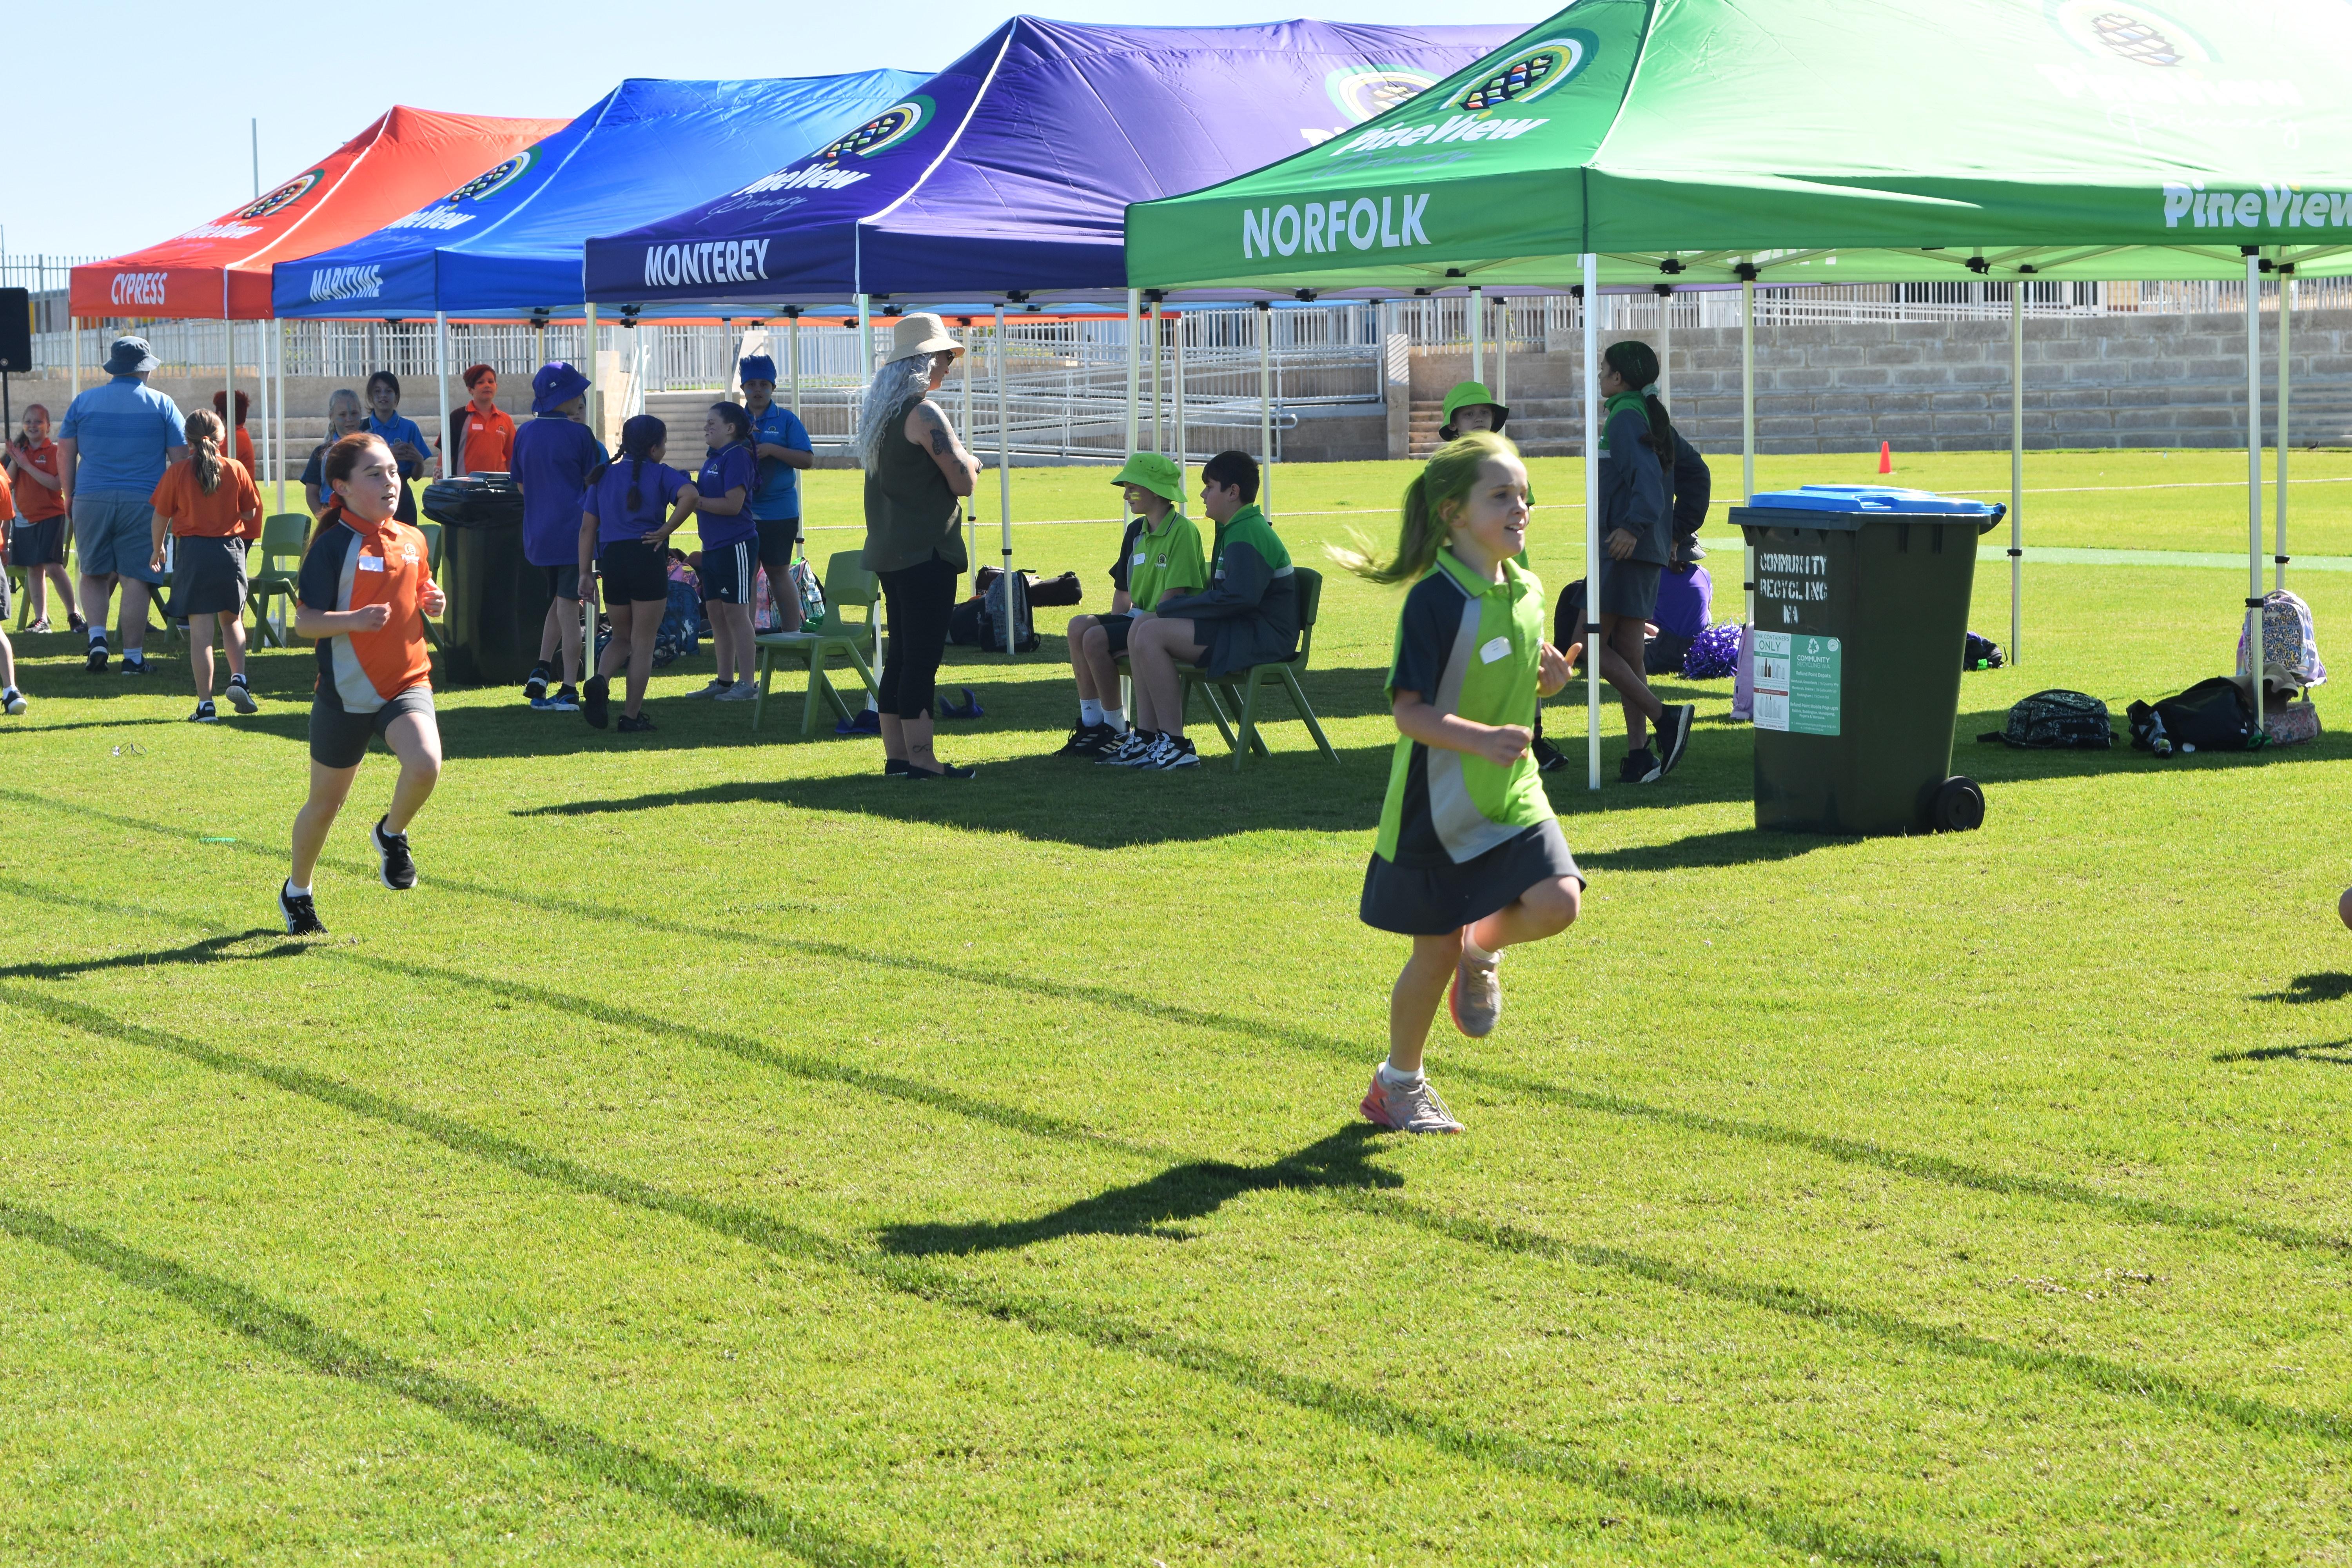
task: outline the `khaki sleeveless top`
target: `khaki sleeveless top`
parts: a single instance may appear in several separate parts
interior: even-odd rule
[[[929,450],[904,438],[900,431],[908,414],[920,399],[905,402],[889,416],[890,434],[882,441],[878,465],[865,475],[864,498],[866,530],[861,562],[871,572],[897,571],[940,557],[961,572],[969,566],[961,532],[960,502]]]

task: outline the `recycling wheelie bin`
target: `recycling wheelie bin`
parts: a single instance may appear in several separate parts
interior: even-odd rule
[[[1844,835],[1879,835],[1971,829],[1981,825],[1985,802],[1974,781],[1949,773],[1978,537],[1998,525],[2005,507],[1889,486],[1812,485],[1755,496],[1729,516],[1745,535],[1757,596],[1753,636],[1755,816],[1759,828]]]
[[[442,584],[447,601],[440,626],[446,679],[452,685],[520,685],[537,661],[543,623],[551,596],[543,571],[529,563],[524,553],[522,494],[508,474],[478,474],[441,479],[425,488],[423,514],[443,527]]]

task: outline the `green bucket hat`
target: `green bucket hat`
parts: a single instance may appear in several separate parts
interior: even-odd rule
[[[1136,484],[1176,506],[1182,503],[1180,469],[1171,458],[1160,454],[1145,452],[1131,455],[1111,482],[1116,485]]]
[[[1448,440],[1454,438],[1453,427],[1455,414],[1463,407],[1485,404],[1495,408],[1494,431],[1502,432],[1509,416],[1509,409],[1498,401],[1483,384],[1472,380],[1457,384],[1449,391],[1444,402],[1440,433],[1441,438]]]

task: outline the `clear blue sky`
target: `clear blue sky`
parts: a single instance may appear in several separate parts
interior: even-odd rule
[[[341,5],[247,0],[234,5],[103,0],[90,11],[13,29],[7,117],[38,149],[0,189],[0,222],[11,257],[36,253],[106,256],[155,243],[219,215],[254,195],[248,121],[258,116],[262,187],[294,175],[395,102],[453,112],[569,117],[626,76],[692,78],[817,75],[883,67],[933,70],[962,54],[1011,13],[950,0],[906,0],[844,11],[812,5],[623,5],[616,0],[467,0],[460,4]],[[1099,23],[1211,25],[1260,22],[1297,14],[1243,0],[1192,0],[1161,7],[1070,0],[1036,14]],[[1406,0],[1351,0],[1328,19],[1383,24],[1535,22],[1564,1],[1474,0],[1449,9]],[[839,25],[845,16],[875,23],[853,35]]]

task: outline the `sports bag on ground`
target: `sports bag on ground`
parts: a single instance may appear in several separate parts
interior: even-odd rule
[[[2261,743],[2246,689],[2229,677],[2216,677],[2199,682],[2179,695],[2152,703],[2134,702],[2126,710],[2135,748],[2163,755],[2189,751],[2242,751]]]
[[[990,582],[983,571],[980,603],[977,646],[985,650],[1004,651],[1006,640],[1005,628],[1009,597],[1013,653],[1034,652],[1039,646],[1028,598],[1028,574],[1017,570],[1009,574],[1000,573]]]
[[[2103,701],[2080,692],[2055,689],[2032,694],[2011,706],[2003,730],[1979,734],[1979,742],[2000,742],[2016,749],[2110,749],[2115,741],[2108,710]]]

